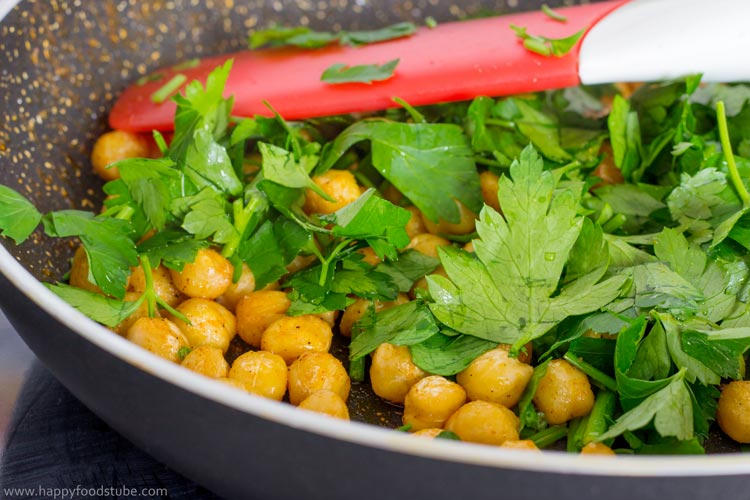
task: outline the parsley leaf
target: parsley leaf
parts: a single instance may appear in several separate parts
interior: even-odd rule
[[[600,282],[606,268],[600,268],[568,284],[556,293],[563,269],[582,226],[582,217],[576,214],[579,193],[567,189],[552,197],[557,184],[552,173],[543,169],[542,160],[532,147],[527,147],[511,168],[511,179],[501,178],[499,185],[499,197],[506,219],[486,205],[476,226],[481,239],[473,241],[478,260],[466,253],[445,247],[440,249],[440,256],[448,278],[437,275],[428,277],[429,291],[434,300],[429,306],[437,318],[446,325],[460,332],[497,342],[514,344],[514,351],[529,341],[539,337],[568,316],[584,314],[601,308],[617,297],[627,277],[615,276]]]
[[[174,162],[168,158],[155,159],[143,158],[132,158],[119,161],[115,164],[119,171],[121,180],[127,187],[133,200],[140,206],[151,225],[158,230],[163,228],[166,222],[169,211],[170,201],[180,192],[175,189],[182,177],[180,172],[173,168]]]
[[[397,286],[400,292],[409,292],[416,281],[435,270],[439,265],[439,259],[423,254],[414,250],[408,250],[399,254],[397,259],[382,263],[375,267],[377,272],[387,274]]]
[[[6,186],[0,185],[0,235],[13,238],[17,245],[27,239],[38,225],[42,217],[41,213],[35,208],[33,204],[20,194],[14,190]]]
[[[45,286],[73,307],[91,319],[106,326],[115,327],[127,318],[141,305],[141,300],[130,302],[117,300],[102,295],[98,293],[63,284],[59,284],[55,285],[45,284]]]
[[[358,83],[362,83],[369,84],[375,81],[383,81],[393,77],[395,69],[400,60],[395,59],[379,65],[375,64],[350,66],[341,63],[333,64],[324,71],[321,76],[321,81],[331,84]]]
[[[486,352],[497,347],[498,343],[467,335],[451,336],[439,333],[417,344],[411,345],[410,349],[414,364],[423,370],[429,373],[445,376],[455,375],[468,367],[474,359]]]
[[[552,56],[561,57],[567,54],[576,44],[587,30],[583,29],[567,37],[555,39],[537,35],[532,35],[528,33],[527,28],[514,25],[509,26],[523,42],[524,47],[528,50],[548,57]]]

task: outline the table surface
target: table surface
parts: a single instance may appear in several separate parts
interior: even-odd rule
[[[31,364],[21,388],[7,432],[0,465],[0,498],[16,499],[27,498],[52,498],[54,489],[67,488],[69,498],[76,489],[111,488],[106,498],[163,498],[193,500],[214,499],[218,497],[166,467],[137,448],[110,428],[84,406],[66,389],[26,350],[24,366]],[[11,327],[4,316],[0,315],[0,341],[5,345],[20,341]],[[25,488],[25,493],[11,492],[9,488]],[[20,365],[22,361],[17,357],[13,357],[14,363]],[[84,498],[82,493],[72,497]]]

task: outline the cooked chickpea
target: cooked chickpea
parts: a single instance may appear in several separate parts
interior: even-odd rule
[[[498,192],[499,176],[489,171],[484,171],[479,176],[481,193],[484,203],[493,208],[500,213],[501,210],[498,198]]]
[[[300,408],[324,414],[345,420],[350,420],[348,409],[344,400],[335,392],[328,390],[320,390],[311,394],[306,398],[300,402],[299,407]]]
[[[463,405],[466,399],[466,393],[461,386],[440,376],[428,376],[415,383],[407,393],[404,403],[404,412],[402,420],[404,425],[412,425],[410,430],[415,431],[430,428],[442,428],[450,416]]]
[[[509,408],[517,404],[527,385],[534,371],[531,366],[509,356],[508,346],[501,346],[485,353],[476,358],[468,367],[457,375],[456,380],[466,391],[469,400],[479,400],[497,403]]]
[[[250,351],[238,357],[231,366],[228,377],[242,382],[244,389],[248,392],[271,399],[281,401],[285,395],[288,379],[286,362],[279,356],[265,351]]]
[[[574,418],[589,415],[594,403],[594,395],[586,375],[566,361],[561,359],[556,359],[549,363],[545,376],[541,379],[533,400],[538,410],[544,413],[549,424],[554,425],[563,423]]]
[[[740,443],[750,443],[750,381],[734,381],[729,383],[722,388],[721,395],[718,401],[718,406],[716,414],[716,419],[722,431],[732,439]]]
[[[423,221],[421,211],[415,206],[409,206],[405,208],[410,211],[411,215],[409,220],[406,225],[405,229],[407,234],[410,238],[414,238],[416,235],[426,233],[428,232]]]
[[[420,437],[427,438],[435,438],[441,433],[445,430],[441,428],[426,428],[428,429],[423,429],[415,432],[410,435]]]
[[[303,315],[294,317],[283,317],[270,324],[263,333],[261,339],[261,349],[278,354],[289,364],[306,352],[320,352],[327,353],[330,349],[333,336],[331,326],[322,319],[314,315]]]
[[[450,241],[434,234],[428,233],[424,233],[413,236],[406,248],[409,249],[413,249],[425,255],[437,258],[438,256],[438,247],[450,245]]]
[[[230,284],[222,295],[217,298],[217,301],[231,311],[236,311],[237,305],[241,299],[251,294],[255,288],[255,279],[250,267],[243,263],[240,277],[238,281]]]
[[[107,181],[119,178],[119,172],[117,167],[106,168],[107,166],[117,161],[129,158],[144,157],[150,157],[152,149],[150,141],[147,137],[133,133],[121,130],[113,130],[102,135],[97,139],[93,147],[91,155],[92,166],[95,173]]]
[[[475,253],[474,245],[473,240],[468,242],[464,245],[463,250],[469,253]]]
[[[367,299],[358,298],[351,305],[347,307],[342,315],[339,325],[339,333],[350,338],[353,324],[358,321],[364,316],[368,309],[374,302]],[[389,301],[385,302],[376,300],[374,303],[375,311],[377,312],[383,310],[408,302],[408,295],[400,293],[394,301]]]
[[[225,384],[231,386],[244,392],[249,392],[246,387],[246,385],[242,380],[236,379],[226,377],[224,378],[220,378],[216,379],[216,380]]]
[[[151,270],[153,288],[157,296],[169,305],[174,307],[187,298],[178,290],[173,281],[169,269],[161,265]],[[143,267],[136,267],[132,269],[129,284],[129,289],[136,292],[142,293],[147,289],[145,275]]]
[[[185,335],[191,345],[197,347],[207,345],[219,348],[222,352],[226,352],[232,339],[236,332],[236,321],[234,315],[227,309],[218,303],[207,299],[193,298],[181,303],[176,309],[186,317],[190,323],[185,322],[175,317],[173,321]]]
[[[114,331],[121,335],[126,335],[131,326],[139,319],[143,317],[148,317],[148,303],[144,300],[138,308],[134,312],[115,327]],[[136,302],[142,294],[134,292],[126,292],[124,299],[127,302]]]
[[[324,199],[321,196],[309,189],[306,190],[305,199],[303,210],[309,214],[315,213],[322,214],[327,214],[335,212],[357,199],[361,193],[360,187],[357,182],[353,174],[347,170],[342,170],[332,169],[318,176],[314,176],[312,179],[325,193],[335,200],[335,202],[331,202]]]
[[[386,182],[384,186],[382,184],[380,187],[381,192],[384,199],[396,205],[400,205],[404,198],[404,196],[392,183]]]
[[[615,455],[615,452],[608,446],[602,443],[596,442],[591,442],[584,446],[581,450],[580,454],[605,455]]]
[[[344,401],[348,399],[351,383],[348,374],[340,361],[328,352],[308,352],[299,357],[289,368],[288,381],[290,402],[295,405],[299,404],[310,395],[319,390],[329,390],[335,392]]]
[[[415,383],[428,375],[413,363],[410,351],[407,346],[398,346],[388,343],[383,343],[374,352],[369,373],[372,388],[376,395],[394,403],[403,404],[407,393]]]
[[[206,345],[197,347],[193,349],[186,355],[181,364],[182,366],[205,376],[212,378],[225,378],[228,376],[229,366],[223,355],[222,350],[216,347]]]
[[[209,299],[214,299],[222,295],[231,284],[234,269],[231,263],[217,252],[211,249],[200,249],[197,254],[194,262],[185,264],[182,271],[169,270],[173,281],[178,290],[190,297]]]
[[[240,300],[236,308],[237,330],[238,335],[247,343],[256,348],[260,347],[262,334],[269,325],[278,319],[283,318],[291,303],[285,292],[271,290],[262,290],[254,292]]]
[[[172,322],[166,319],[160,318],[151,318],[145,317],[137,320],[130,328],[127,333],[126,338],[136,344],[157,355],[174,362],[180,363],[179,353],[180,349],[190,347],[188,340],[177,326]]]
[[[515,441],[519,439],[519,419],[511,410],[499,404],[482,401],[472,401],[462,406],[454,413],[450,417],[445,425],[445,429],[454,432],[464,441],[493,445],[501,445],[508,441]]]
[[[76,250],[73,259],[69,279],[70,285],[79,288],[92,292],[103,294],[101,288],[89,280],[90,270],[88,258],[87,254],[83,246],[79,246]]]
[[[333,311],[329,311],[321,313],[318,313],[315,315],[322,319],[327,323],[333,328],[337,320],[339,311],[335,310]]]
[[[288,273],[292,274],[300,270],[305,269],[315,262],[318,258],[314,255],[297,255],[286,267]]]
[[[500,446],[505,448],[521,450],[532,451],[540,452],[541,451],[533,441],[528,439],[523,440],[512,440],[506,441]]]
[[[376,253],[373,248],[369,247],[358,250],[358,254],[364,255],[362,261],[372,266],[376,266],[382,262],[382,260]]]
[[[476,214],[467,208],[463,203],[458,200],[454,199],[456,205],[460,216],[459,221],[454,223],[441,219],[436,223],[432,221],[423,214],[423,222],[428,232],[432,234],[438,234],[461,235],[473,232],[475,228],[476,218]]]

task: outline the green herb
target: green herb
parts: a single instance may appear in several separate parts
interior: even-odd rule
[[[8,187],[0,185],[0,234],[6,237],[13,238],[17,245],[26,240],[36,228],[41,220],[42,216],[32,203],[15,191]]]
[[[438,433],[435,437],[437,439],[443,439],[461,441],[461,438],[454,432],[447,430],[442,430],[442,431]]]
[[[428,28],[433,29],[437,27],[438,26],[438,22],[431,16],[429,16],[424,19],[424,23]]]
[[[115,327],[129,316],[140,307],[142,301],[128,302],[113,299],[94,292],[89,291],[63,284],[52,285],[46,284],[47,288],[49,289],[76,309],[88,317],[106,326]]]
[[[185,358],[192,350],[190,347],[181,347],[178,351],[177,355],[180,360],[184,360]]]
[[[576,44],[582,37],[586,30],[583,29],[574,34],[567,37],[556,39],[535,35],[530,35],[526,28],[513,25],[509,26],[523,42],[524,47],[528,50],[548,57],[552,56],[561,57],[567,54]]]
[[[321,76],[321,81],[331,84],[358,83],[363,83],[370,84],[375,81],[382,81],[392,78],[396,67],[399,63],[399,59],[395,59],[380,65],[375,64],[350,66],[340,63],[334,64],[325,70]]]
[[[179,73],[175,75],[161,87],[152,93],[151,98],[152,102],[159,104],[163,103],[171,96],[187,81],[187,77],[183,74]]]
[[[409,22],[403,22],[378,29],[366,31],[343,31],[336,33],[315,31],[305,27],[289,27],[273,26],[267,29],[254,31],[249,38],[250,49],[255,49],[265,46],[275,47],[290,46],[309,49],[322,48],[335,42],[341,45],[357,46],[411,36],[416,32],[416,26]]]
[[[446,376],[455,375],[468,367],[474,359],[486,352],[497,347],[498,343],[466,335],[451,336],[440,333],[433,335],[419,343],[413,344],[410,349],[414,363],[423,370],[429,373]]]
[[[556,21],[563,22],[567,22],[567,17],[555,11],[546,4],[543,4],[541,8],[542,12],[552,19]]]

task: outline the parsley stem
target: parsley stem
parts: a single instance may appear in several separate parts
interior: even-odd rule
[[[187,76],[181,73],[175,75],[166,83],[152,94],[151,97],[152,102],[159,104],[164,102],[182,86],[187,80]]]
[[[156,295],[154,291],[152,270],[149,259],[145,254],[140,259],[142,268],[144,273],[145,288],[144,295],[146,296],[148,315],[150,317],[154,317],[156,309]]]
[[[392,100],[402,106],[409,114],[415,123],[426,123],[425,117],[416,109],[404,100],[398,97],[394,97]]]
[[[727,165],[729,170],[730,178],[745,209],[750,205],[750,195],[747,190],[738,171],[732,150],[728,129],[724,101],[718,101],[716,105],[716,111],[717,123],[719,131],[720,140]]]
[[[617,382],[611,377],[588,363],[568,352],[564,355],[564,359],[577,368],[582,371],[601,386],[614,392],[617,392]]]
[[[489,118],[485,120],[485,125],[491,125],[498,126],[504,128],[511,129],[515,129],[515,124],[510,121],[498,119]]]
[[[535,443],[538,448],[543,449],[555,443],[566,436],[568,433],[568,428],[564,425],[558,425],[549,427],[534,434],[528,438]]]
[[[234,227],[236,231],[228,242],[224,246],[222,250],[222,256],[228,258],[235,254],[239,246],[251,220],[257,209],[261,207],[262,203],[261,199],[257,197],[253,197],[247,205],[244,205],[242,199],[237,199],[232,203]]]
[[[329,271],[329,267],[331,263],[342,250],[353,241],[350,239],[345,239],[336,246],[332,252],[327,258],[321,259],[321,272],[318,285],[324,286],[327,280],[327,276]]]
[[[617,400],[616,393],[605,389],[598,392],[593,408],[584,427],[584,431],[582,437],[582,446],[592,442],[597,441],[599,437],[605,432],[613,418]]]

